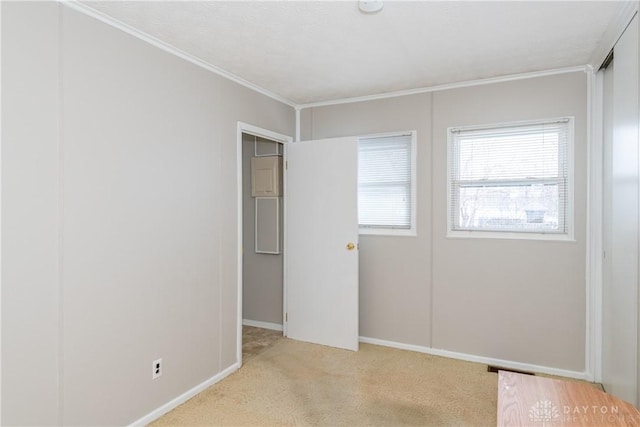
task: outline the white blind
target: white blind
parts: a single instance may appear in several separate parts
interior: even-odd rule
[[[412,199],[412,169],[411,148],[412,134],[399,135],[359,139],[358,148],[358,198],[359,220],[360,227],[410,229],[411,225]]]
[[[450,223],[453,230],[505,231],[549,233],[567,233],[567,212],[569,180],[568,171],[568,158],[569,118],[551,121],[522,125],[508,125],[501,127],[450,130],[449,165],[450,181]]]

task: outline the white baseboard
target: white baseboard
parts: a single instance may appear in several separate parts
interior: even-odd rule
[[[473,355],[409,344],[400,343],[361,336],[358,341],[365,343],[413,351],[433,355],[497,366],[522,371],[540,373],[584,380],[588,380],[588,375],[584,372],[573,371],[518,362]]]
[[[214,384],[220,381],[234,372],[239,369],[239,364],[236,363],[209,379],[189,390],[172,400],[163,405],[129,425],[129,427],[140,426],[146,426],[177,407]]]
[[[279,331],[283,331],[283,326],[280,324],[271,323],[251,320],[245,319],[243,319],[242,324],[246,326],[258,327],[259,328],[274,330]]]
[[[588,375],[584,372],[572,371],[524,363],[490,358],[421,346],[365,337],[359,337],[360,342],[439,356],[503,367],[517,370],[554,375],[577,379],[586,380]],[[145,426],[149,424],[180,405],[212,385],[220,381],[239,369],[240,364],[236,363],[209,379],[191,389],[132,423],[128,427]],[[275,330],[282,331],[282,325],[264,322],[253,321],[244,319],[243,325],[252,326]]]

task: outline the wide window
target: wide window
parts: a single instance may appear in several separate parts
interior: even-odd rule
[[[448,172],[449,176],[449,236],[466,235],[472,237],[571,238],[572,220],[571,212],[572,186],[571,168],[573,151],[573,121],[570,117],[552,120],[479,127],[449,128]],[[498,236],[486,232],[503,233]]]
[[[360,233],[365,234],[415,234],[415,132],[402,133],[377,136],[361,137],[358,142],[358,202]]]

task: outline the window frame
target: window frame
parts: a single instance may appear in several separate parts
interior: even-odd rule
[[[411,190],[410,194],[411,200],[410,223],[410,228],[378,227],[361,226],[358,222],[359,235],[394,236],[404,236],[413,237],[417,236],[417,219],[416,221],[417,208],[417,130],[403,131],[381,133],[362,135],[357,137],[358,145],[361,139],[369,139],[391,137],[403,136],[407,135],[411,137],[410,159],[411,175],[410,173],[411,185]]]
[[[447,193],[446,210],[447,238],[477,238],[500,239],[533,240],[539,240],[575,242],[574,229],[575,224],[574,209],[574,191],[575,171],[574,167],[575,157],[575,129],[573,116],[563,116],[554,118],[520,121],[506,122],[467,126],[456,126],[447,128],[447,178]],[[452,195],[452,164],[451,159],[453,155],[454,132],[461,131],[487,130],[532,125],[541,125],[558,122],[567,121],[566,157],[567,179],[567,188],[565,204],[566,208],[564,219],[565,232],[555,232],[541,230],[537,231],[497,230],[455,230],[452,215],[453,204]],[[457,212],[459,216],[459,206]]]

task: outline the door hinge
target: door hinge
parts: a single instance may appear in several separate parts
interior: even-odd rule
[[[288,161],[285,161],[285,169],[288,170]]]
[[[288,313],[286,313],[285,316],[285,321],[288,321]]]

